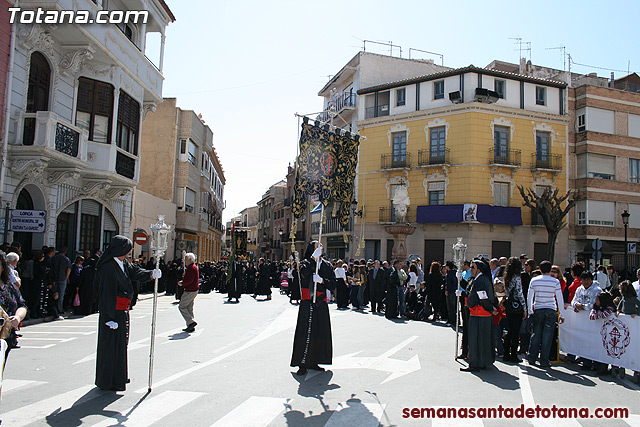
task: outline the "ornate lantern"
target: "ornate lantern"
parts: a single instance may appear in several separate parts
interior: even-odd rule
[[[453,254],[454,262],[459,269],[461,269],[466,255],[467,245],[462,242],[463,237],[457,237],[457,243],[454,244],[452,248],[453,250]]]

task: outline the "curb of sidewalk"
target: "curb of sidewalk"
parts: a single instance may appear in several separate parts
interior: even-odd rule
[[[24,320],[20,323],[22,327],[55,321],[56,317],[54,316],[47,316],[43,318],[32,318]],[[139,294],[138,296],[138,300],[145,300],[153,298],[153,293],[149,293]],[[165,296],[165,292],[161,292],[163,293],[158,293],[158,296]]]

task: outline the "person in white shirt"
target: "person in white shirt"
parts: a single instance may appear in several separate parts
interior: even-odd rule
[[[19,288],[21,287],[21,280],[16,269],[19,259],[20,258],[18,254],[14,252],[9,252],[6,257],[10,268],[9,275],[9,282]]]
[[[638,295],[640,295],[640,268],[636,271],[636,275],[638,279],[632,283],[632,285]]]
[[[601,265],[598,269],[594,275],[594,280],[598,282],[603,290],[609,290],[611,286],[611,283],[606,271],[605,267]]]
[[[343,266],[343,261],[338,259],[334,272],[336,280],[336,300],[338,309],[347,309],[349,302],[349,290],[347,286],[347,281],[346,272]]]
[[[576,291],[571,304],[575,312],[583,310],[590,312],[594,305],[597,297],[602,291],[602,289],[597,281],[594,281],[592,275],[587,270],[580,275],[580,277],[582,284]]]
[[[560,283],[556,278],[550,276],[552,265],[549,261],[542,261],[539,266],[542,275],[532,278],[529,285],[527,303],[529,316],[533,316],[533,333],[531,337],[527,359],[532,366],[539,357],[541,367],[550,367],[549,358],[554,332],[554,328],[557,317],[557,311],[560,310],[560,324],[564,321],[564,304]]]

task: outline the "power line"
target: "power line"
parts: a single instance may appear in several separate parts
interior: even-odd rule
[[[628,70],[624,70],[614,69],[603,67],[601,67],[590,65],[578,63],[569,58],[570,62],[575,65],[580,66],[597,69],[608,71],[620,72],[624,73],[630,71]]]

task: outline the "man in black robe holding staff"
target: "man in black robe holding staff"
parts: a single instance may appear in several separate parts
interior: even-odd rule
[[[318,364],[332,364],[332,341],[329,311],[327,300],[327,289],[335,290],[335,276],[331,264],[321,259],[322,253],[322,248],[317,241],[311,241],[305,252],[305,258],[300,264],[301,302],[299,308],[296,328],[294,336],[293,351],[291,362],[292,367],[298,366],[297,375],[305,375],[308,369],[324,371]],[[313,297],[314,287],[316,292],[315,302]],[[315,269],[318,262],[319,268]]]
[[[125,236],[117,235],[112,240],[109,247],[101,257],[97,264],[96,283],[99,290],[99,321],[95,385],[103,390],[124,391],[128,382],[127,353],[129,330],[129,307],[134,291],[132,284],[132,280],[146,281],[161,277],[162,273],[159,269],[147,270],[135,265],[130,264],[127,258],[133,247],[132,241]]]

